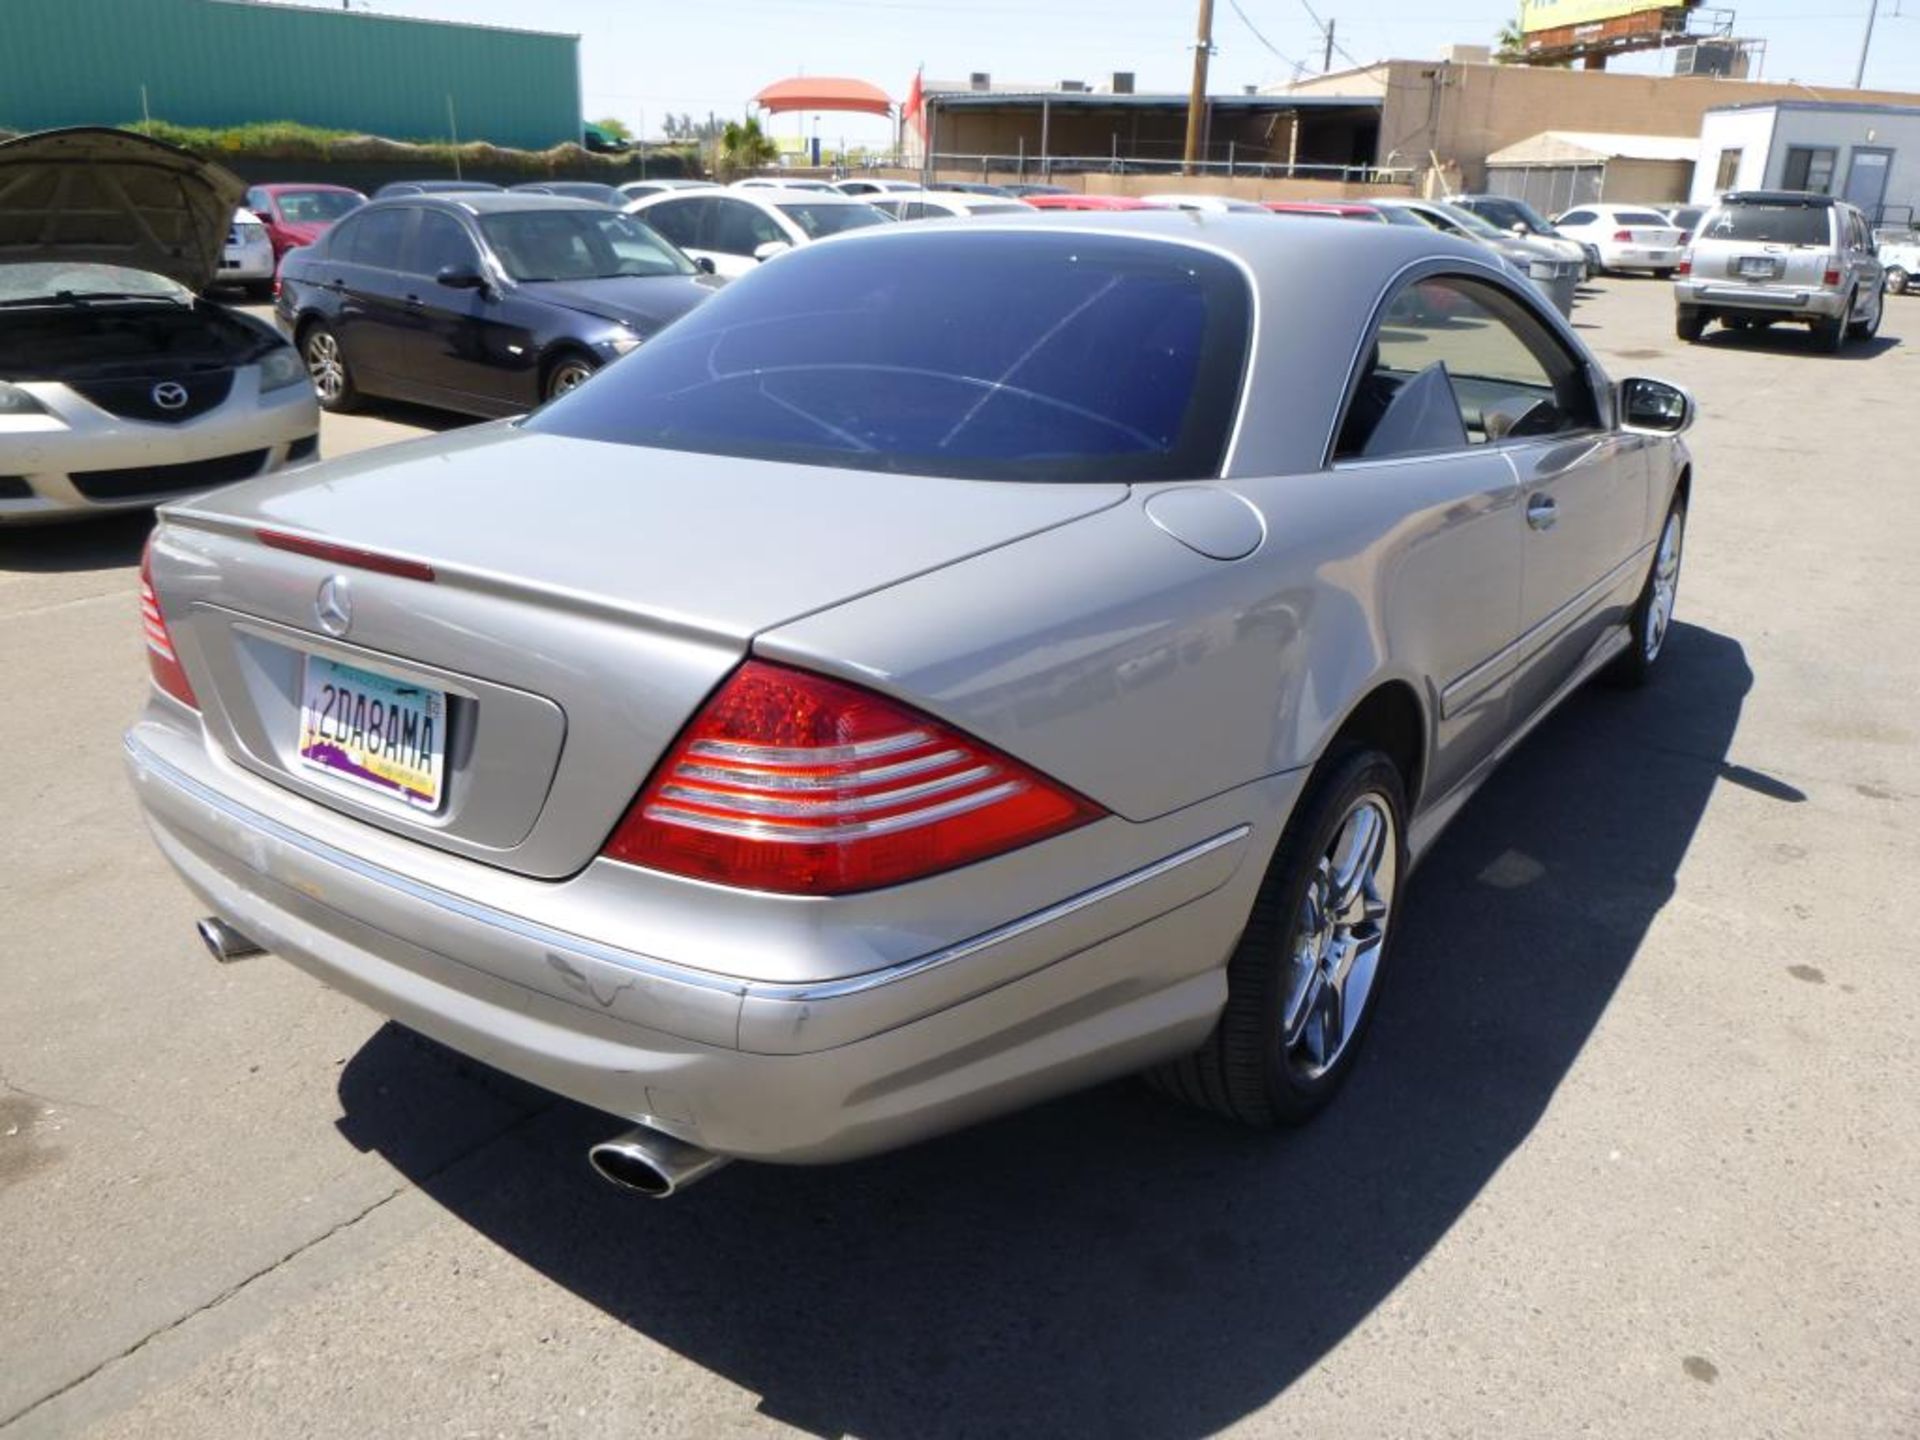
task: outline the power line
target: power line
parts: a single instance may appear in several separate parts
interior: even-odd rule
[[[1271,53],[1284,62],[1294,71],[1296,76],[1306,68],[1299,62],[1278,49],[1253,23],[1237,0],[1228,0],[1229,5],[1254,38]]]

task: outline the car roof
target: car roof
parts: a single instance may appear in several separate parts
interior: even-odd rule
[[[451,192],[394,195],[372,200],[366,208],[392,208],[401,205],[460,211],[476,215],[553,210],[577,211],[601,215],[609,213],[607,207],[599,203],[574,197],[519,191]]]
[[[1805,208],[1832,208],[1844,202],[1832,196],[1796,191],[1753,190],[1728,192],[1720,197],[1718,205],[1755,204],[1782,206],[1799,206]]]
[[[326,182],[272,182],[255,185],[250,187],[271,194],[276,194],[292,191],[322,191],[349,194],[363,193],[352,187]]]

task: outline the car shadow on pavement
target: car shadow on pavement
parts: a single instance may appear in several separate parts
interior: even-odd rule
[[[1697,344],[1704,348],[1762,353],[1769,352],[1796,358],[1810,354],[1829,360],[1856,361],[1871,360],[1902,345],[1900,337],[1885,334],[1863,341],[1850,341],[1838,352],[1823,352],[1814,333],[1805,326],[1774,325],[1742,330],[1716,326],[1705,334]]]
[[[466,1160],[446,1165],[431,1116],[394,1114],[388,1096],[413,1091],[451,1058],[387,1025],[352,1058],[341,1079],[342,1132],[363,1149],[375,1149],[455,1216],[548,1278],[663,1346],[761,1397],[761,1413],[820,1435],[1079,1434],[1190,1437],[1212,1433],[1274,1400],[1396,1290],[1533,1130],[1587,1041],[1663,905],[1725,763],[1752,675],[1736,640],[1684,624],[1673,629],[1660,682],[1645,692],[1593,689],[1562,707],[1468,806],[1409,886],[1394,978],[1353,1081],[1318,1122],[1299,1132],[1260,1135],[1174,1105],[1129,1082],[1110,1086],[888,1156],[821,1170],[738,1164],[664,1205],[625,1196],[589,1173],[583,1151],[621,1126],[604,1115],[558,1101]]]
[[[74,573],[123,569],[137,564],[153,522],[153,511],[145,509],[85,517],[70,521],[0,527],[0,572]]]

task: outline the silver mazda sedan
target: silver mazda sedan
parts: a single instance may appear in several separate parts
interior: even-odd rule
[[[132,776],[161,848],[212,913],[201,934],[220,959],[266,948],[448,1046],[633,1123],[594,1150],[602,1174],[650,1194],[671,1193],[731,1157],[819,1163],[875,1152],[1128,1071],[1255,1126],[1304,1120],[1350,1069],[1390,968],[1408,871],[1489,772],[1555,704],[1599,671],[1642,682],[1658,662],[1674,604],[1691,478],[1688,397],[1654,380],[1609,381],[1574,332],[1491,252],[1429,232],[1280,216],[1038,216],[875,229],[782,255],[536,415],[256,481],[164,509],[143,573],[152,698],[125,741]]]

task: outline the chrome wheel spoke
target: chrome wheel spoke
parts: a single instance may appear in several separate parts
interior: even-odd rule
[[[1304,892],[1287,956],[1287,990],[1281,1020],[1281,1037],[1289,1065],[1310,1080],[1324,1074],[1344,1052],[1371,998],[1394,893],[1398,852],[1393,813],[1382,796],[1369,793],[1356,798],[1335,830]]]

